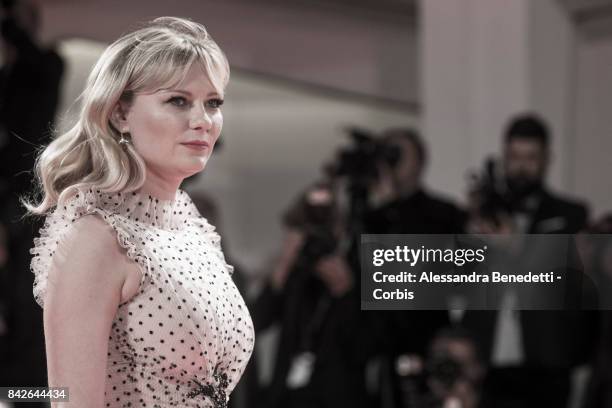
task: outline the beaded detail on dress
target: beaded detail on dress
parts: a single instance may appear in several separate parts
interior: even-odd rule
[[[226,263],[215,228],[202,217],[186,192],[179,190],[174,200],[162,200],[139,193],[106,193],[90,189],[82,189],[48,215],[31,252],[33,256],[31,267],[35,275],[34,296],[39,305],[44,306],[48,272],[55,249],[72,224],[83,216],[95,214],[105,220],[116,232],[118,241],[130,259],[138,264],[142,273],[139,291],[133,298],[119,305],[109,336],[109,343],[105,397],[106,407],[198,407],[225,408],[230,394],[243,372],[254,347],[254,334],[250,314],[231,277],[234,268]]]
[[[228,381],[227,374],[223,372],[218,372],[216,370],[213,374],[213,378],[216,384],[202,384],[195,379],[192,380],[198,387],[187,394],[188,398],[196,398],[199,394],[210,398],[216,408],[227,408],[227,393]]]

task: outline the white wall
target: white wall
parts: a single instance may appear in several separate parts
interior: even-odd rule
[[[424,130],[431,147],[431,161],[428,180],[439,189],[449,192],[458,200],[465,198],[467,186],[468,171],[479,170],[485,157],[494,153],[499,153],[502,130],[510,115],[527,108],[529,103],[528,86],[529,73],[527,65],[528,5],[527,0],[466,0],[449,2],[445,0],[422,0],[421,63],[421,82]]]
[[[527,40],[530,44],[528,57],[530,76],[528,92],[530,103],[529,107],[547,119],[552,135],[552,151],[553,159],[548,177],[550,184],[564,192],[572,192],[571,180],[575,169],[575,156],[572,149],[576,141],[571,131],[573,123],[572,111],[574,98],[573,90],[577,79],[575,74],[577,30],[568,11],[556,0],[530,0],[530,31]]]
[[[503,133],[510,119],[517,114],[534,111],[543,116],[550,125],[553,136],[554,159],[547,180],[556,189],[567,190],[571,176],[573,156],[568,135],[571,124],[570,110],[573,84],[574,29],[570,16],[556,0],[456,0],[451,2],[444,0],[423,0],[421,24],[423,31],[419,37],[422,43],[420,56],[423,117],[423,127],[432,149],[432,161],[428,179],[434,186],[451,193],[458,199],[464,198],[467,185],[466,176],[470,170],[479,170],[486,156],[501,154]]]
[[[57,0],[41,2],[43,22],[42,38],[48,41],[60,38],[85,38],[106,42],[113,41],[121,34],[152,18],[167,15],[187,17],[204,24],[226,53],[232,66],[357,93],[413,103],[417,100],[417,44],[415,27],[411,19],[388,21],[380,18],[355,15],[310,6],[278,2],[229,0],[220,1],[204,0],[132,0],[128,1],[112,0]]]
[[[572,189],[576,194],[588,198],[596,215],[612,211],[612,184],[610,180],[612,175],[612,19],[608,18],[582,25],[580,29],[576,65],[576,95],[574,111],[575,125],[574,130],[575,140],[574,151],[575,163],[572,178]]]

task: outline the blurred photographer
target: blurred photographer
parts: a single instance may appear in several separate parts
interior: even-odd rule
[[[501,297],[499,311],[467,311],[461,323],[473,333],[478,344],[481,348],[488,371],[483,388],[482,407],[538,407],[549,406],[562,407],[567,406],[571,388],[571,374],[573,369],[586,362],[593,345],[596,317],[593,313],[579,310],[582,304],[578,301],[564,310],[519,310],[513,306],[517,296],[509,292]],[[502,165],[497,167],[493,161],[488,161],[484,174],[471,191],[469,232],[510,237],[514,234],[575,234],[585,227],[587,220],[587,209],[585,205],[553,194],[546,186],[545,177],[550,161],[550,136],[547,124],[537,116],[529,114],[513,117],[505,130]],[[564,280],[570,293],[580,299],[582,287],[588,284],[581,269],[573,237],[568,237],[567,250],[558,261],[566,266]],[[533,238],[530,246],[520,247],[514,256],[516,260],[535,259],[541,253]],[[538,242],[545,243],[547,238],[540,236]]]
[[[262,399],[261,407],[305,407],[363,406],[362,393],[363,389],[360,351],[356,334],[359,327],[359,304],[353,292],[354,285],[353,274],[345,260],[346,240],[344,221],[338,205],[333,185],[326,183],[318,183],[300,196],[284,217],[284,224],[286,232],[281,255],[264,290],[250,308],[256,331],[262,330],[276,322],[281,322],[280,340],[276,355],[273,378]]]
[[[479,351],[469,333],[459,328],[444,329],[437,334],[430,348],[426,366],[428,374],[426,378],[428,386],[432,392],[430,397],[431,407],[448,408],[446,407],[475,408],[480,407],[480,388],[484,373],[484,369]]]
[[[480,390],[484,369],[479,351],[469,332],[457,327],[441,329],[433,338],[424,361],[420,361],[404,357],[398,360],[397,369],[400,376],[400,384],[399,391],[402,395],[403,406],[418,408],[480,408]]]
[[[424,173],[427,163],[427,151],[423,141],[416,131],[408,128],[392,128],[383,132],[381,136],[382,143],[392,149],[396,149],[399,154],[392,160],[378,160],[379,178],[371,187],[370,209],[365,217],[365,229],[369,233],[429,234],[444,233],[450,234],[463,232],[466,214],[451,202],[428,191],[423,182]]]
[[[534,115],[521,115],[511,120],[505,132],[504,138],[503,159],[500,168],[496,168],[494,162],[489,161],[485,172],[470,194],[472,216],[469,230],[480,233],[576,233],[586,226],[588,219],[587,207],[583,204],[554,194],[546,187],[545,178],[551,158],[548,126],[542,119]]]
[[[364,233],[379,234],[454,234],[462,232],[467,215],[452,203],[428,191],[423,182],[424,171],[427,163],[427,151],[424,143],[416,131],[408,128],[392,128],[383,132],[380,139],[386,149],[397,153],[377,161],[378,179],[370,185],[369,196],[369,207],[364,216]],[[381,398],[385,407],[418,407],[414,401],[415,396],[403,391],[407,383],[400,367],[402,361],[412,361],[414,366],[422,366],[435,333],[450,323],[448,313],[442,310],[436,311],[375,311],[363,312],[372,326],[381,331],[380,340],[373,352],[382,358],[381,386]],[[424,390],[413,389],[417,394]]]

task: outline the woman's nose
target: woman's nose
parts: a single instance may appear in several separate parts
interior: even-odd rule
[[[201,128],[207,130],[212,127],[212,119],[208,111],[203,107],[200,107],[193,109],[192,116],[190,121],[192,129],[197,129]]]

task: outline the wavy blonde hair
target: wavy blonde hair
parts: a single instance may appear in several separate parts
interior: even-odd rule
[[[122,146],[118,142],[121,135],[109,119],[119,100],[129,105],[135,93],[153,91],[176,86],[187,74],[193,63],[201,64],[215,89],[221,94],[229,81],[229,65],[223,52],[210,36],[204,26],[189,20],[175,17],[162,17],[151,21],[142,27],[121,37],[109,46],[102,54],[89,75],[84,91],[81,95],[82,105],[77,122],[70,130],[58,136],[38,155],[35,166],[36,188],[42,197],[38,204],[33,204],[22,197],[21,201],[31,215],[43,215],[68,198],[79,188],[92,188],[111,193],[137,190],[145,182],[146,170],[145,163],[131,144]]]

